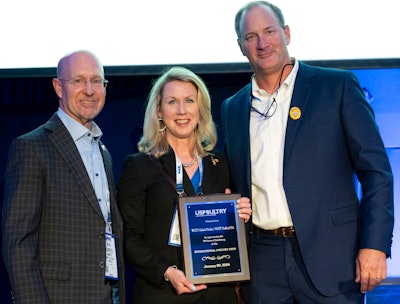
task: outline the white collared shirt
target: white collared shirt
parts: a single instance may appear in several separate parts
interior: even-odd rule
[[[283,167],[284,147],[286,128],[289,111],[295,80],[299,65],[296,59],[293,69],[285,80],[273,94],[268,94],[265,90],[259,89],[255,79],[252,79],[252,106],[262,113],[265,113],[270,106],[274,97],[277,104],[276,110],[272,117],[267,119],[255,111],[252,110],[250,114],[250,143],[251,163],[253,224],[260,228],[269,230],[280,227],[293,226],[283,186]]]

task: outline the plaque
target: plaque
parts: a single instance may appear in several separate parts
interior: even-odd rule
[[[178,198],[180,227],[184,261],[184,269],[187,279],[195,284],[201,284],[244,281],[250,280],[250,276],[246,240],[246,236],[244,220],[238,217],[236,206],[236,201],[240,198],[240,194],[217,194],[192,197],[182,197]]]

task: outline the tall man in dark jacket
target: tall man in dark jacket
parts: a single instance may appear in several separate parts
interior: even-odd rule
[[[248,59],[254,72],[251,82],[223,103],[222,111],[226,145],[226,155],[229,161],[236,191],[251,198],[253,214],[252,218],[250,258],[252,281],[250,285],[250,303],[336,303],[344,304],[362,301],[363,293],[374,288],[386,277],[386,258],[390,256],[394,220],[393,205],[393,177],[384,146],[374,119],[374,115],[355,76],[352,72],[311,67],[289,56],[287,46],[290,41],[290,31],[279,8],[265,1],[255,1],[246,5],[237,13],[235,24],[238,42],[242,52]],[[362,189],[362,198],[360,202],[355,191],[354,174],[359,179]]]

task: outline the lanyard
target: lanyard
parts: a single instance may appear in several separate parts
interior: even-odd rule
[[[110,199],[110,193],[107,189],[107,219],[106,228],[106,232],[111,234],[112,232],[112,221],[111,216]]]
[[[179,217],[177,205],[175,205],[175,209],[174,214],[171,225],[170,234],[168,244],[172,246],[181,246],[181,240],[179,224]],[[179,197],[186,196],[184,189],[183,184],[183,166],[181,161],[175,153],[176,165],[176,190]],[[202,195],[202,189],[203,167],[202,160],[197,154],[196,159],[197,157],[199,176],[198,186],[196,195]]]
[[[178,156],[176,155],[175,154],[176,164],[176,190],[180,198],[181,197],[185,195],[185,193],[183,185],[183,168],[182,163]],[[202,159],[197,155],[198,168],[200,176],[196,195],[202,195],[202,186],[203,172],[203,168]]]

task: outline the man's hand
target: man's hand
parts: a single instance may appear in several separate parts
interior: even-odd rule
[[[360,283],[360,291],[364,293],[373,289],[381,283],[386,278],[387,272],[387,257],[385,253],[381,251],[373,249],[360,249],[356,261],[356,277],[355,282]]]
[[[237,200],[236,208],[239,216],[240,218],[244,219],[245,223],[247,223],[250,219],[252,212],[251,206],[250,199],[246,197],[241,197],[241,198]],[[225,194],[230,194],[231,192],[232,191],[228,188],[225,189]]]

